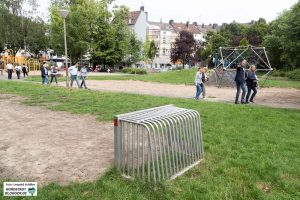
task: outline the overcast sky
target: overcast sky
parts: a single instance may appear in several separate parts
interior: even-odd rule
[[[236,21],[241,22],[248,22],[252,20],[256,20],[260,17],[264,18],[268,21],[275,19],[284,9],[288,9],[299,0],[115,0],[114,4],[128,6],[132,11],[139,10],[141,5],[145,5],[145,11],[149,13],[149,21],[158,21],[163,20],[163,22],[168,22],[171,18],[177,22],[184,22],[188,21],[208,24],[211,23],[219,23]],[[41,6],[41,10],[47,10],[50,0],[40,0],[38,1]]]

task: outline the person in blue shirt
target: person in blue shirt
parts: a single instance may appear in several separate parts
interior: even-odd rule
[[[247,77],[247,74],[244,67],[247,65],[247,61],[245,60],[243,60],[240,65],[239,64],[236,70],[236,74],[235,79],[237,90],[236,95],[235,104],[239,104],[239,99],[241,90],[242,90],[241,103],[244,104],[245,102],[246,90],[245,81]]]

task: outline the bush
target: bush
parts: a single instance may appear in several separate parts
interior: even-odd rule
[[[286,72],[281,70],[274,69],[271,74],[273,77],[285,77],[286,76]]]
[[[295,69],[295,70],[287,72],[286,75],[289,79],[296,80],[300,80],[300,69]]]
[[[147,74],[147,71],[145,69],[135,68],[125,68],[120,72],[130,74]]]

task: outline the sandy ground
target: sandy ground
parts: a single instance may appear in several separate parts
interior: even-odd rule
[[[36,181],[40,184],[44,184],[52,182],[63,184],[74,182],[91,181],[97,179],[113,162],[113,124],[96,121],[95,117],[89,116],[72,115],[65,112],[54,112],[42,107],[35,107],[23,105],[19,103],[20,98],[12,96],[0,94],[0,175],[0,179],[13,179],[21,181]]]
[[[113,80],[101,81],[88,80],[87,83],[89,88],[94,90],[107,91],[119,92],[132,93],[152,95],[159,96],[176,97],[183,98],[193,98],[195,94],[195,86],[185,85],[177,85],[156,83],[137,81],[130,80],[126,81],[117,81]],[[255,100],[257,105],[260,105],[278,108],[283,108],[300,109],[300,90],[295,89],[281,88],[264,88],[258,90],[257,96]],[[206,101],[234,102],[236,90],[235,88],[219,88],[211,86],[207,86],[206,88],[208,100]],[[65,86],[65,83],[60,83],[61,86]],[[73,87],[77,87],[74,82]]]

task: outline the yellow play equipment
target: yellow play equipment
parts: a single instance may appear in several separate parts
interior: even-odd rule
[[[12,56],[13,54],[12,50],[7,49],[3,56],[1,58],[2,64],[1,64],[3,69],[6,70],[7,63],[10,61],[15,67],[17,64],[22,65],[24,64],[27,65],[29,71],[35,71],[40,70],[40,63],[38,59],[30,58],[26,58],[25,56],[15,55],[17,56]]]

